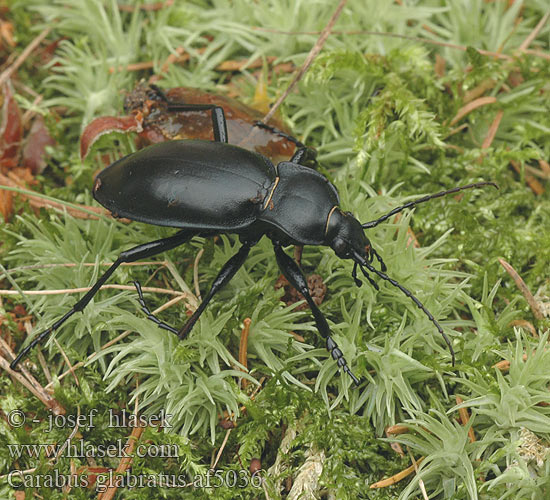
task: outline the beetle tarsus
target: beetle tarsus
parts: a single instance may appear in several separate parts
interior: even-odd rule
[[[331,336],[329,336],[326,341],[326,347],[332,357],[337,363],[338,367],[340,368],[351,377],[356,386],[360,386],[360,380],[353,374],[348,366],[343,354],[337,344]]]
[[[141,307],[142,311],[146,314],[147,318],[152,321],[160,328],[171,332],[177,335],[178,334],[178,330],[166,323],[158,319],[149,309],[145,303],[142,290],[141,285],[136,279],[133,282],[138,294],[138,301]]]

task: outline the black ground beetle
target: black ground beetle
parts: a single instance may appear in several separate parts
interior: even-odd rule
[[[242,244],[239,250],[222,268],[199,307],[179,331],[154,317],[145,304],[139,283],[135,282],[143,312],[160,327],[175,333],[181,338],[188,334],[215,294],[229,282],[245,261],[252,248],[264,234],[272,241],[277,262],[284,276],[305,298],[313,314],[317,328],[326,341],[326,347],[337,364],[358,385],[360,380],[352,373],[331,334],[327,321],[311,297],[304,275],[298,266],[282,249],[287,245],[329,245],[340,258],[354,260],[352,276],[357,286],[363,284],[357,277],[357,267],[374,287],[378,288],[368,271],[398,288],[425,313],[443,337],[452,355],[453,365],[455,357],[450,341],[435,318],[411,292],[385,274],[386,266],[364,233],[364,229],[371,228],[406,208],[450,193],[495,183],[482,182],[459,187],[420,198],[396,208],[378,219],[362,224],[350,213],[340,210],[337,189],[321,174],[300,164],[312,153],[307,147],[300,147],[289,161],[274,166],[265,156],[227,143],[226,123],[223,108],[214,105],[180,104],[179,110],[211,110],[215,141],[195,140],[176,140],[153,145],[120,159],[99,173],[95,180],[93,197],[116,216],[155,225],[181,228],[175,235],[140,245],[123,252],[87,293],[67,313],[34,339],[11,364],[12,369],[37,344],[58,328],[77,311],[81,312],[121,263],[144,259],[179,246],[196,236],[210,236],[221,233],[237,233]],[[380,270],[373,266],[374,257],[380,263]]]

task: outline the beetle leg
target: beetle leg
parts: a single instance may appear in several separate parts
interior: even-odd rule
[[[291,156],[290,162],[298,164],[307,166],[307,162],[315,161],[316,155],[316,151],[312,149],[307,147],[303,147],[296,150],[292,157]]]
[[[184,338],[190,331],[215,294],[220,290],[233,278],[237,271],[241,268],[249,254],[250,249],[257,241],[252,242],[244,242],[243,244],[237,253],[227,261],[215,279],[208,293],[197,309],[178,333],[180,338]]]
[[[284,132],[277,128],[262,122],[263,121],[254,121],[253,125],[267,130],[274,134],[284,138],[296,145],[296,147],[301,149],[306,147],[305,145],[294,137]]]
[[[151,312],[145,303],[142,290],[141,285],[138,280],[134,280],[133,283],[137,291],[138,295],[138,301],[141,307],[142,311],[146,314],[148,319],[154,322],[159,328],[167,330],[175,334],[179,333],[175,328],[160,320]]]
[[[274,134],[284,138],[296,145],[296,150],[290,161],[294,163],[304,164],[302,162],[315,162],[317,154],[316,150],[308,147],[292,136],[270,125],[264,123],[260,121],[256,121],[253,125],[267,130]]]
[[[309,305],[314,317],[319,332],[326,340],[326,346],[332,357],[337,363],[340,368],[351,377],[356,385],[360,385],[360,380],[353,374],[347,364],[342,352],[332,337],[328,324],[324,316],[315,303],[309,291],[307,282],[302,272],[295,262],[286,254],[279,243],[273,242],[276,259],[279,266],[283,274],[293,287],[303,295]]]
[[[101,287],[121,264],[125,262],[132,262],[158,254],[176,247],[184,243],[193,237],[197,233],[186,231],[180,231],[173,236],[140,245],[126,251],[122,252],[115,262],[109,268],[97,281],[93,286],[63,317],[58,320],[49,328],[36,336],[30,344],[20,352],[10,365],[13,370],[25,355],[36,345],[42,341],[61,326],[68,319],[75,313],[84,309]]]
[[[357,287],[361,287],[363,283],[362,282],[362,281],[357,278],[357,266],[358,266],[357,262],[354,262],[354,266],[352,272],[352,277]]]
[[[384,273],[387,269],[387,268],[381,256],[377,253],[375,249],[371,246],[370,249],[371,254],[373,254],[376,258],[380,264],[381,268],[381,269]]]
[[[209,104],[192,104],[173,102],[168,101],[167,106],[167,110],[176,112],[197,111],[211,111],[212,115],[212,121],[214,141],[219,142],[228,143],[228,138],[226,120],[223,108],[217,105]]]

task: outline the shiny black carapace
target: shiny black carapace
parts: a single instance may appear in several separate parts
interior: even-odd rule
[[[142,310],[160,327],[184,337],[191,329],[215,294],[229,282],[245,261],[252,247],[264,234],[272,241],[277,262],[284,276],[305,298],[313,314],[318,330],[326,341],[327,349],[340,368],[359,385],[359,379],[352,373],[331,334],[327,321],[311,297],[304,275],[298,266],[283,250],[284,245],[329,245],[340,258],[354,260],[352,275],[358,287],[357,266],[374,287],[378,288],[368,271],[399,288],[426,314],[444,338],[454,359],[451,343],[434,317],[412,293],[385,274],[386,266],[364,233],[364,229],[373,227],[397,212],[428,200],[461,190],[493,183],[483,182],[459,187],[412,201],[371,222],[362,224],[349,212],[341,211],[337,190],[322,174],[301,164],[304,159],[313,155],[310,149],[301,146],[288,162],[282,162],[275,166],[265,156],[227,143],[226,124],[223,109],[212,105],[177,105],[180,110],[207,109],[212,111],[214,141],[198,140],[177,140],[156,144],[122,158],[98,174],[93,189],[94,198],[116,216],[155,225],[175,227],[181,229],[175,235],[138,246],[123,252],[87,293],[61,318],[32,341],[11,364],[12,369],[30,349],[63,324],[70,316],[84,308],[121,263],[144,259],[179,246],[196,236],[210,236],[221,233],[238,234],[242,247],[223,267],[199,307],[179,331],[154,317],[145,304],[139,283],[135,282]],[[380,263],[380,270],[373,266],[374,257]]]

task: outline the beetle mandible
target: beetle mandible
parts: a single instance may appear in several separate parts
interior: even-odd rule
[[[135,283],[142,309],[158,326],[176,334],[181,338],[188,334],[215,294],[229,282],[244,263],[252,247],[265,235],[272,241],[277,262],[284,276],[304,297],[310,308],[319,332],[325,340],[327,349],[340,368],[350,376],[357,386],[360,382],[350,369],[330,330],[326,319],[311,297],[305,277],[299,267],[282,249],[287,245],[329,245],[340,258],[354,260],[352,276],[357,286],[363,284],[357,277],[357,267],[374,287],[379,289],[369,272],[388,282],[402,291],[425,313],[443,337],[451,353],[454,365],[455,354],[450,342],[437,320],[411,292],[386,274],[386,266],[364,233],[364,229],[372,228],[400,211],[426,201],[469,188],[495,184],[491,182],[476,183],[425,196],[396,208],[378,219],[362,224],[349,212],[341,211],[337,189],[321,174],[300,164],[311,150],[300,146],[289,161],[284,161],[275,166],[265,156],[228,143],[225,116],[222,108],[215,105],[189,105],[189,109],[208,109],[212,114],[214,141],[198,140],[178,140],[155,144],[118,160],[97,175],[93,189],[93,197],[116,216],[150,224],[180,228],[175,235],[140,245],[123,252],[93,286],[67,313],[34,339],[11,363],[12,369],[37,344],[58,328],[77,311],[81,312],[121,263],[138,261],[180,246],[195,236],[210,236],[221,233],[237,233],[242,246],[224,265],[198,308],[179,331],[152,315],[145,304],[139,283]],[[379,262],[380,270],[373,266],[374,258]]]

